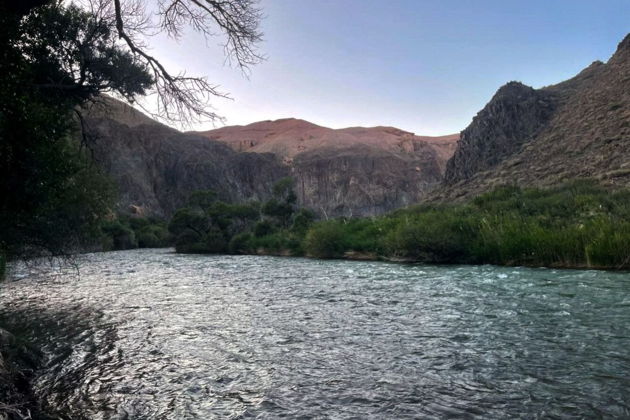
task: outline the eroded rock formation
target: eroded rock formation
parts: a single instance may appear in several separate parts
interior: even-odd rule
[[[430,198],[439,200],[464,199],[505,184],[514,184],[524,186],[541,186],[556,185],[573,179],[594,178],[605,184],[630,187],[630,34],[619,45],[617,50],[607,63],[595,62],[572,79],[555,85],[536,90],[518,83],[510,83],[501,89],[463,132],[454,156],[447,164],[444,186],[433,191]]]
[[[92,111],[86,119],[88,131],[91,135],[95,159],[118,183],[121,198],[120,209],[139,209],[146,214],[167,216],[184,203],[190,192],[200,189],[214,189],[223,200],[237,202],[268,199],[273,183],[287,175],[294,178],[300,204],[312,209],[324,217],[374,215],[420,201],[434,187],[441,182],[447,159],[452,153],[458,135],[439,137],[420,137],[408,132],[390,127],[330,129],[297,119],[265,121],[245,126],[227,127],[204,133],[183,133],[158,123],[122,103],[108,99],[107,104]]]

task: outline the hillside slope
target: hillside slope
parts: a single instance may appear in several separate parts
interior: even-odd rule
[[[577,178],[596,178],[605,184],[630,186],[630,34],[619,45],[616,52],[607,63],[596,62],[566,82],[536,90],[516,82],[509,83],[500,89],[462,134],[453,157],[447,164],[444,186],[434,191],[430,199],[446,200],[470,197],[502,184],[515,184],[523,186],[544,186],[555,185]]]

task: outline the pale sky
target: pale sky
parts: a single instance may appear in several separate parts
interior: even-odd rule
[[[153,52],[172,70],[184,70],[190,75],[204,75],[231,95],[233,101],[217,98],[214,102],[215,111],[226,118],[226,125],[247,124],[255,121],[293,117],[334,128],[384,125],[393,126],[422,135],[442,135],[462,131],[501,85],[514,79],[535,87],[557,83],[574,75],[595,60],[607,61],[621,40],[630,30],[630,0],[387,0],[262,0],[260,4],[266,17],[262,23],[264,40],[259,47],[267,60],[252,68],[249,77],[225,64],[219,36],[207,44],[195,33],[188,33],[178,42],[160,37],[152,40]],[[193,127],[198,130],[213,128],[212,123]]]

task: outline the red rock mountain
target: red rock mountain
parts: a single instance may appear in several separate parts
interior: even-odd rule
[[[257,122],[246,126],[226,127],[202,133],[183,133],[155,122],[132,108],[112,99],[107,99],[105,107],[90,113],[86,119],[94,141],[93,147],[97,161],[117,181],[121,195],[121,208],[142,207],[146,213],[167,216],[183,203],[193,190],[214,189],[222,199],[233,202],[267,199],[275,182],[287,175],[294,178],[300,204],[312,209],[324,217],[375,215],[417,202],[441,182],[448,158],[452,155],[458,135],[439,137],[422,137],[391,127],[332,129],[296,119]]]
[[[369,128],[357,127],[334,129],[323,127],[300,119],[288,118],[272,121],[263,121],[243,126],[230,126],[204,132],[193,133],[227,145],[235,151],[276,155],[290,170],[291,176],[295,179],[301,204],[311,208],[325,216],[359,216],[374,215],[417,202],[430,190],[441,182],[448,160],[454,152],[459,134],[436,137],[418,136],[413,133],[391,127],[378,126]]]
[[[311,151],[316,149],[327,148],[343,149],[359,145],[372,147],[396,153],[413,153],[415,142],[425,142],[438,152],[438,158],[443,165],[453,154],[459,134],[436,137],[418,136],[413,133],[392,127],[380,126],[367,128],[363,127],[353,127],[341,129],[333,129],[317,125],[304,120],[292,118],[286,118],[273,121],[262,121],[243,126],[230,126],[208,131],[195,133],[226,144],[236,151],[243,152],[272,153],[291,160],[300,153]]]

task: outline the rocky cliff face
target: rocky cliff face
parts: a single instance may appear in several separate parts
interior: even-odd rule
[[[296,155],[291,167],[291,172],[296,182],[296,189],[302,205],[313,209],[325,216],[363,216],[380,214],[404,206],[418,202],[442,180],[439,160],[436,157],[436,152],[429,145],[422,143],[415,143],[413,153],[394,154],[375,147],[357,145],[342,149],[325,149],[313,150]]]
[[[354,127],[342,129],[332,129],[319,126],[303,120],[290,118],[273,121],[264,121],[244,126],[226,127],[197,134],[223,143],[240,152],[271,153],[281,158],[295,180],[300,204],[316,211],[323,216],[363,216],[374,215],[417,202],[441,181],[447,161],[452,154],[458,135],[435,137],[420,136],[392,127]]]
[[[120,198],[120,209],[138,211],[159,216],[170,216],[176,209],[184,204],[192,191],[204,189],[214,189],[222,200],[234,202],[268,199],[273,183],[289,174],[289,170],[276,156],[269,154],[238,153],[221,143],[209,141],[203,137],[184,134],[149,119],[132,109],[117,103],[113,112],[94,112],[85,120],[90,134],[91,146],[95,160],[117,182]]]
[[[539,91],[518,82],[510,82],[499,89],[492,99],[474,119],[472,123],[462,132],[457,149],[447,164],[445,176],[445,183],[451,184],[468,179],[476,173],[492,168],[508,157],[518,152],[524,144],[533,139],[547,123],[558,106],[558,96],[546,91]]]
[[[291,176],[295,179],[299,203],[315,211],[324,217],[374,215],[417,202],[441,181],[447,160],[452,153],[458,135],[439,137],[421,137],[392,127],[354,128],[334,130],[297,119],[266,121],[245,126],[228,127],[204,133],[182,133],[158,123],[120,102],[107,99],[107,104],[92,111],[86,119],[92,140],[95,159],[117,182],[121,197],[121,208],[139,208],[150,214],[168,216],[181,205],[192,191],[200,189],[213,189],[225,200],[236,202],[268,199],[273,184],[282,177]]]
[[[630,186],[630,34],[620,43],[616,52],[606,64],[597,61],[572,79],[556,85],[536,90],[515,82],[503,86],[463,132],[453,158],[448,162],[445,177],[445,185],[432,193],[431,199],[448,199],[469,197],[503,184],[515,184],[525,186],[538,186],[553,185],[577,178],[596,178],[607,184]]]

